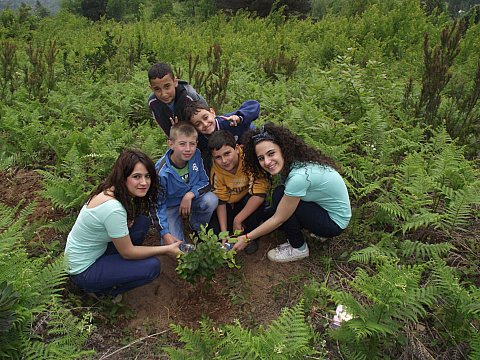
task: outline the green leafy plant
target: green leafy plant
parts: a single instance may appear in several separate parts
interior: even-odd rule
[[[219,239],[224,237],[228,234],[221,233],[217,236],[212,229],[207,230],[203,225],[198,235],[193,237],[192,241],[196,248],[195,250],[189,252],[183,253],[178,256],[178,263],[176,269],[179,277],[191,283],[200,282],[201,285],[206,285],[213,279],[217,270],[226,265],[230,268],[239,268],[235,261],[235,251],[227,251],[222,247]]]
[[[30,259],[23,245],[23,235],[26,231],[27,225],[27,218],[33,209],[31,205],[20,211],[18,207],[12,209],[0,202],[0,276],[3,280],[0,284],[0,357],[5,358],[45,359],[62,358],[81,358],[92,352],[81,349],[89,335],[87,320],[77,319],[72,313],[67,304],[62,302],[59,293],[66,278],[63,257],[53,258],[49,257]]]
[[[319,354],[311,345],[313,338],[313,331],[304,319],[303,300],[293,308],[284,308],[278,319],[266,328],[261,326],[254,331],[243,328],[238,320],[232,325],[227,325],[220,328],[215,328],[207,321],[202,321],[198,330],[193,330],[176,325],[171,325],[172,330],[179,335],[180,341],[184,343],[184,348],[165,348],[166,353],[174,360],[195,358],[200,359],[253,359],[299,359],[307,356]]]

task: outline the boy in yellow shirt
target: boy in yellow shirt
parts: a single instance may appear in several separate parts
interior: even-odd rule
[[[237,145],[233,134],[224,130],[220,130],[213,133],[209,138],[208,145],[213,161],[213,165],[210,174],[210,180],[214,193],[219,199],[219,204],[216,211],[216,217],[212,221],[212,226],[217,233],[221,231],[228,231],[232,233],[236,230],[240,230],[245,234],[260,225],[264,208],[264,201],[270,187],[269,179],[255,179],[244,172],[243,161],[243,151],[240,145]],[[248,254],[252,254],[258,249],[257,241],[251,241],[244,250]]]

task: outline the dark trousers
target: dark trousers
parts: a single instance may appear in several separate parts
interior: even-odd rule
[[[227,228],[230,232],[233,228],[233,221],[236,215],[241,211],[242,211],[251,196],[250,194],[246,194],[240,201],[232,204],[226,204],[227,214]],[[260,225],[261,223],[264,210],[264,204],[262,204],[248,217],[244,220],[243,224],[244,228],[244,233],[248,233]],[[220,231],[220,227],[216,211],[215,211],[212,217],[211,223],[210,227],[213,228],[217,235]]]
[[[154,280],[160,273],[160,260],[155,257],[151,257],[140,260],[125,260],[117,251],[113,243],[109,243],[104,254],[82,273],[71,276],[72,281],[85,292],[103,295],[116,295],[127,291],[131,289],[148,283]],[[148,231],[149,223],[147,217],[140,215],[135,218],[134,223],[129,231],[132,243],[137,246],[142,245]]]
[[[280,227],[280,229],[285,232],[287,238],[292,247],[297,248],[301,247],[305,242],[305,241],[302,229],[306,229],[310,232],[321,237],[325,237],[330,238],[338,235],[343,231],[329,216],[326,210],[317,204],[313,202],[300,201],[293,215],[285,222]],[[285,189],[284,185],[276,187],[272,195],[272,207],[268,210],[270,217],[275,212],[282,197],[283,197]]]

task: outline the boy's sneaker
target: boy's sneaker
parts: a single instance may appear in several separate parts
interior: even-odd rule
[[[289,262],[299,260],[305,258],[309,256],[309,251],[308,246],[305,242],[305,249],[301,250],[294,248],[287,242],[278,246],[274,249],[270,250],[267,254],[268,259],[274,262]]]
[[[244,250],[244,252],[248,255],[250,255],[256,252],[258,248],[258,245],[257,240],[251,240],[247,245]]]

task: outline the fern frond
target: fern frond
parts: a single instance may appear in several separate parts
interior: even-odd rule
[[[380,263],[388,259],[392,259],[396,258],[396,250],[389,248],[383,246],[379,244],[375,244],[377,245],[372,245],[366,248],[353,252],[348,261],[353,261],[358,262],[366,264]]]
[[[431,244],[427,244],[417,241],[404,240],[404,241],[399,243],[399,246],[402,256],[406,257],[410,257],[414,255],[421,258],[440,258],[448,254],[448,252],[456,248],[452,244],[448,243]]]
[[[466,230],[462,228],[467,225],[471,218],[474,205],[478,205],[480,202],[479,187],[472,185],[465,189],[460,189],[456,191],[452,191],[449,195],[450,201],[449,201],[442,218],[441,224],[442,228],[449,230],[457,229],[465,231]]]
[[[477,332],[473,332],[471,338],[469,342],[470,348],[469,359],[473,360],[480,359],[480,334]]]
[[[203,322],[199,330],[192,330],[175,325],[170,326],[180,337],[180,340],[186,344],[183,349],[166,348],[165,351],[174,359],[196,358],[201,359],[259,359],[281,359],[300,358],[305,355],[315,355],[316,351],[309,344],[314,335],[311,329],[305,322],[304,318],[303,301],[291,309],[283,309],[278,319],[265,329],[261,326],[255,332],[242,327],[238,321],[232,325],[226,325],[222,329],[214,330],[210,329],[211,324]]]
[[[416,230],[420,228],[426,228],[430,226],[435,226],[439,223],[441,219],[441,215],[437,213],[433,213],[422,208],[421,213],[416,214],[406,219],[401,228],[404,234],[411,230]]]
[[[392,202],[382,202],[380,201],[376,203],[379,207],[379,208],[383,210],[387,213],[392,217],[397,219],[401,219],[403,220],[407,218],[408,214],[408,213],[400,204]]]

